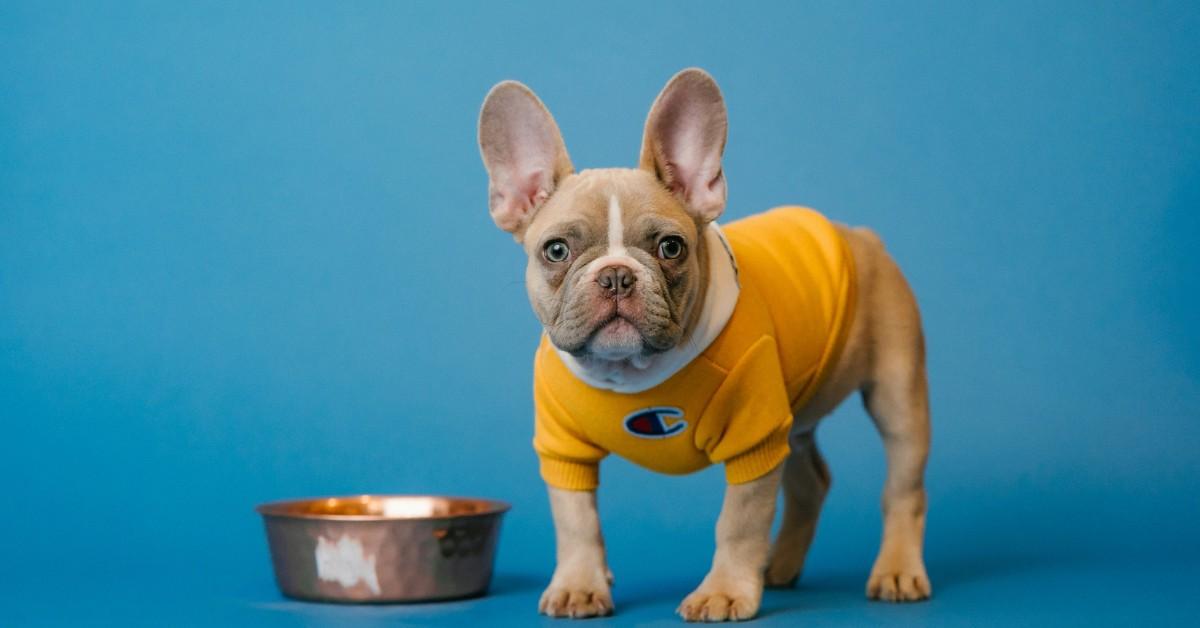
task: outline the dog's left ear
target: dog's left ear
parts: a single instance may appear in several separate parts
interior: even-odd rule
[[[639,164],[642,169],[652,172],[682,201],[687,209],[697,220],[706,223],[718,218],[724,210],[727,193],[721,162],[728,126],[726,109],[718,85],[708,73],[698,68],[688,68],[676,74],[667,84],[654,102],[646,122]]]

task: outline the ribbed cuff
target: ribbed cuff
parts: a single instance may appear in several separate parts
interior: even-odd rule
[[[540,457],[540,473],[546,483],[557,488],[568,490],[585,491],[594,490],[598,487],[599,479],[598,464],[592,463],[581,463],[546,457]]]
[[[726,461],[725,470],[727,482],[731,484],[741,484],[755,480],[765,475],[781,463],[789,454],[788,434],[790,426],[789,421],[782,428],[777,430],[761,442],[749,450]]]

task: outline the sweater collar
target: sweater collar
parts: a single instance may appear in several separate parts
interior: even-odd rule
[[[576,377],[592,387],[623,393],[639,393],[657,386],[678,372],[708,348],[724,329],[734,311],[740,291],[736,260],[726,238],[717,224],[713,221],[704,231],[708,252],[708,284],[705,299],[695,327],[686,342],[667,351],[650,357],[645,365],[640,367],[624,363],[614,366],[609,372],[600,372],[585,365],[569,353],[556,349],[561,360]]]

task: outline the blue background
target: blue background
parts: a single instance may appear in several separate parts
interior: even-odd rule
[[[648,105],[671,73],[692,64],[710,69],[725,90],[732,125],[725,164],[731,192],[727,220],[778,204],[801,203],[881,233],[919,295],[927,328],[934,423],[927,558],[936,599],[904,607],[866,602],[861,592],[878,543],[882,448],[857,401],[849,401],[819,431],[836,480],[800,588],[766,594],[762,625],[1168,624],[1195,621],[1200,570],[1200,262],[1200,11],[1195,3],[788,3],[302,4],[298,3],[0,4],[0,539],[0,605],[4,624],[288,625],[529,624],[553,563],[552,531],[530,441],[530,359],[540,330],[523,295],[523,254],[486,216],[486,180],[474,142],[477,107],[493,82],[514,77],[534,87],[555,113],[577,167],[633,165]],[[511,500],[492,596],[468,602],[394,607],[338,607],[287,602],[274,588],[255,503],[293,495],[432,491]],[[605,465],[601,504],[617,582],[615,623],[677,624],[672,609],[706,572],[723,482],[719,468],[684,478],[659,477],[613,459]]]

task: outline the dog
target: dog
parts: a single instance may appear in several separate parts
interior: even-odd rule
[[[612,613],[611,582],[595,499],[600,459],[612,451],[656,472],[687,473],[716,462],[725,465],[727,485],[716,527],[717,546],[710,571],[676,611],[687,621],[745,620],[757,615],[764,586],[791,586],[801,572],[832,477],[813,437],[818,421],[857,390],[886,446],[887,474],[882,496],[883,540],[865,588],[869,599],[916,602],[932,595],[922,555],[927,497],[923,485],[930,435],[923,334],[916,299],[898,267],[873,231],[833,223],[811,209],[787,206],[718,227],[728,193],[721,162],[729,126],[723,96],[710,74],[692,67],[673,76],[653,103],[645,125],[638,167],[575,171],[554,118],[533,91],[515,80],[498,83],[487,95],[479,117],[479,146],[489,178],[489,215],[527,252],[526,287],[531,304],[545,331],[534,362],[535,446],[548,490],[556,536],[557,564],[538,611],[551,617],[593,617]],[[784,497],[783,522],[773,545],[769,537],[780,486]]]

